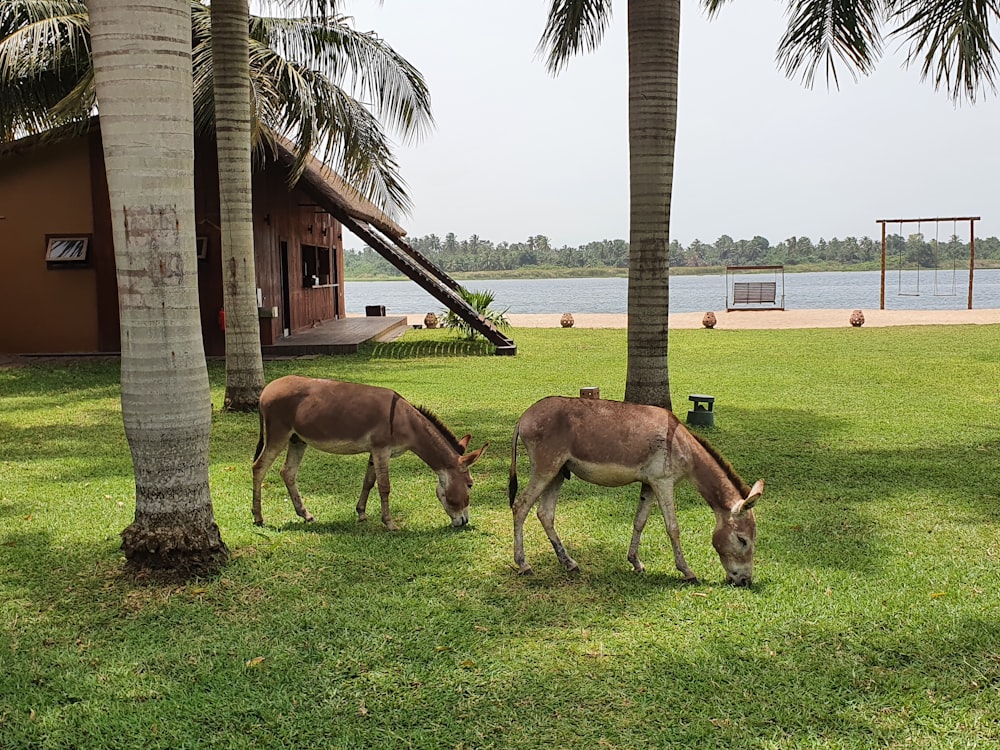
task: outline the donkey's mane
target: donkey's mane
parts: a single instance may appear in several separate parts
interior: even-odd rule
[[[431,423],[454,449],[460,455],[464,454],[465,449],[460,443],[454,434],[442,421],[436,414],[429,409],[423,406],[416,406],[417,410]]]
[[[716,462],[733,484],[739,489],[741,496],[745,498],[749,494],[751,489],[739,475],[728,461],[720,454],[716,448],[703,437],[692,432],[690,433],[695,439],[709,454]]]

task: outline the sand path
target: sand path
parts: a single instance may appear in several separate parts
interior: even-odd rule
[[[850,327],[851,309],[804,309],[779,311],[774,310],[721,312],[714,310],[717,320],[716,329],[773,329]],[[1000,324],[1000,309],[968,310],[877,310],[863,310],[866,327],[877,327],[907,325]],[[575,328],[626,328],[628,319],[626,314],[608,314],[572,313]],[[511,314],[507,316],[514,327],[560,328],[561,313],[546,314]],[[703,312],[670,314],[669,324],[672,329],[702,328]],[[409,324],[422,324],[425,313],[407,315]]]

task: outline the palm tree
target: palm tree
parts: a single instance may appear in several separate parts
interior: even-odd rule
[[[292,180],[300,174],[306,159],[317,144],[336,157],[342,173],[393,214],[408,203],[378,120],[336,86],[346,70],[353,71],[366,95],[378,103],[377,113],[389,120],[404,137],[416,136],[431,121],[426,87],[419,73],[372,35],[354,35],[341,18],[291,19],[254,19],[251,29],[248,0],[216,0],[210,14],[201,3],[194,4],[196,70],[214,78],[213,96],[220,179],[224,308],[229,312],[226,329],[226,409],[255,411],[264,382],[257,321],[251,207],[251,155],[255,105],[285,106],[277,128],[264,117],[265,132],[272,140],[285,131],[298,133],[299,147]],[[204,16],[211,15],[210,35],[211,58],[206,61]],[[280,72],[278,87],[260,71]],[[288,117],[288,100],[295,102],[294,117]],[[276,102],[269,93],[284,88]],[[299,58],[298,66],[287,66],[287,61]],[[386,165],[382,170],[373,169],[373,163]]]
[[[669,225],[676,131],[677,69],[680,23],[680,0],[628,0],[630,191],[630,248],[628,310],[628,359],[625,400],[671,407],[668,369]],[[788,0],[789,26],[778,48],[778,61],[789,76],[800,72],[809,86],[822,66],[828,83],[836,85],[838,63],[863,74],[871,72],[880,57],[884,33],[897,35],[910,43],[908,62],[921,62],[921,74],[959,100],[963,95],[973,101],[981,85],[995,90],[997,44],[990,33],[990,22],[998,19],[995,3],[959,3],[943,0]],[[573,55],[597,48],[612,17],[612,0],[553,0],[539,47],[546,54],[548,71],[557,74]],[[710,13],[717,13],[727,0],[701,0]]]
[[[265,382],[257,319],[256,274],[253,239],[252,198],[252,114],[249,51],[249,0],[214,0],[211,16],[211,38],[214,114],[219,176],[221,247],[223,278],[223,307],[229,313],[225,329],[226,351],[226,386],[224,408],[235,411],[256,411]]]
[[[628,284],[628,353],[625,400],[671,407],[667,361],[668,347],[669,276],[669,226],[676,120],[680,10],[680,0],[628,0],[630,192],[630,250]],[[558,73],[575,53],[598,46],[612,14],[612,0],[552,0],[548,21],[539,47],[548,53],[547,66],[552,74]]]
[[[260,157],[280,139],[290,137],[296,145],[296,160],[288,181],[295,182],[313,152],[343,175],[354,188],[393,218],[410,206],[391,148],[390,132],[408,140],[418,139],[432,124],[428,90],[420,73],[375,34],[354,31],[344,17],[332,15],[335,3],[324,9],[331,13],[308,18],[266,18],[249,16],[246,0],[224,0],[211,6],[223,16],[224,38],[213,41],[213,14],[202,0],[191,0],[195,125],[198,133],[211,134],[219,121],[220,186],[223,221],[224,304],[227,311],[227,408],[254,409],[263,383],[255,294],[256,286],[248,208],[249,188],[245,182],[248,127],[253,150]],[[87,122],[96,105],[86,4],[80,0],[8,0],[0,9],[0,141],[64,124]],[[225,82],[216,87],[212,53],[220,59]],[[246,62],[242,51],[244,22],[248,22]],[[216,117],[216,93],[222,93]]]
[[[72,0],[7,0],[0,8],[0,137],[8,139],[70,123],[88,121],[98,97],[102,99],[102,131],[111,200],[115,255],[121,302],[122,356],[122,412],[136,477],[135,521],[122,533],[126,560],[134,567],[170,568],[195,575],[212,571],[229,556],[214,519],[208,483],[208,438],[211,425],[211,405],[198,310],[194,228],[193,135],[195,122],[209,132],[213,124],[210,17],[202,3],[181,0],[123,5],[112,0],[92,0],[93,32],[85,3]],[[324,71],[336,68],[341,57],[376,68],[364,79],[368,87],[396,80],[375,102],[397,117],[388,124],[412,135],[430,123],[427,93],[420,75],[373,35],[360,35],[329,21],[297,23],[294,19],[250,20],[254,91],[253,130],[260,148],[289,131],[299,138],[301,164],[312,149],[347,160],[355,186],[388,209],[406,205],[406,196],[377,116],[346,93]],[[302,57],[321,56],[318,72],[294,57],[296,39]],[[150,28],[156,28],[155,43],[142,41]]]
[[[138,568],[165,568],[190,574],[210,573],[224,563],[229,555],[214,518],[208,480],[211,399],[199,317],[195,243],[193,166],[194,160],[190,43],[189,0],[161,0],[123,5],[115,0],[90,0],[95,90],[103,105],[102,137],[110,199],[121,316],[122,346],[121,368],[122,416],[135,471],[136,507],[134,522],[121,533],[127,563]]]

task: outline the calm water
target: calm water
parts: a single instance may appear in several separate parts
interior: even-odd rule
[[[496,296],[495,309],[516,313],[625,313],[627,306],[627,283],[625,278],[580,278],[576,279],[500,279],[467,281],[464,286],[472,290],[491,290]],[[880,294],[880,271],[852,272],[787,273],[784,277],[785,309],[878,309]],[[886,308],[892,309],[934,310],[967,308],[968,269],[956,273],[938,271],[936,289],[933,270],[921,271],[918,279],[915,271],[904,272],[902,278],[895,272],[886,274]],[[347,312],[363,313],[366,305],[385,305],[388,314],[415,314],[441,310],[444,306],[411,281],[372,282],[352,281],[345,286]],[[724,275],[710,276],[673,276],[670,283],[670,312],[696,312],[725,309],[726,280]],[[975,273],[973,307],[977,309],[1000,308],[1000,269],[977,269]],[[781,275],[757,274],[752,280],[767,281],[776,280],[781,293]]]

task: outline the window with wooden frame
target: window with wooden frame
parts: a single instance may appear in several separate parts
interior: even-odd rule
[[[303,286],[307,288],[333,286],[331,249],[327,247],[310,245],[301,245],[303,272]]]
[[[89,248],[92,236],[88,234],[84,235],[46,235],[46,248],[45,259],[48,268],[65,268],[84,267],[89,265],[88,260]]]

